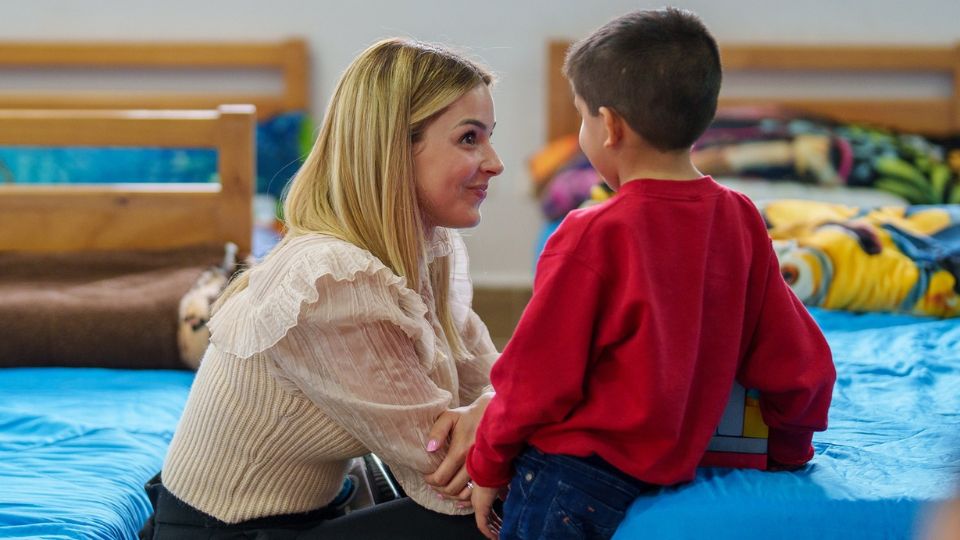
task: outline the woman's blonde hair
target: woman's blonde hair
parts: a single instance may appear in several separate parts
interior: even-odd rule
[[[393,37],[375,43],[359,55],[343,74],[332,97],[316,142],[288,188],[284,203],[284,213],[287,231],[281,245],[300,235],[311,233],[325,233],[342,239],[369,251],[399,276],[406,278],[408,287],[419,291],[421,266],[425,261],[426,239],[414,178],[413,144],[419,140],[427,126],[451,104],[478,85],[491,85],[494,77],[480,65],[440,46]],[[456,354],[463,353],[464,347],[453,321],[449,304],[450,260],[448,256],[435,259],[428,270],[435,298],[438,318],[448,341]],[[245,272],[233,280],[218,300],[217,308],[225,299],[248,286]]]

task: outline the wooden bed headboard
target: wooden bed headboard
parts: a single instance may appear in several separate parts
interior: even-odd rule
[[[158,249],[227,241],[237,244],[240,254],[250,253],[252,233],[252,197],[254,181],[254,140],[256,112],[252,105],[227,105],[211,110],[0,110],[0,145],[69,146],[131,146],[211,148],[217,150],[219,183],[184,184],[42,185],[10,184],[0,185],[0,250],[45,251],[67,251],[113,249]]]
[[[7,109],[214,109],[223,103],[246,103],[255,105],[259,118],[267,118],[286,111],[309,111],[309,61],[306,42],[301,39],[290,39],[285,41],[244,43],[184,42],[0,42],[0,71],[69,69],[120,70],[209,70],[213,69],[266,70],[279,72],[283,87],[279,93],[248,93],[210,92],[200,93],[118,92],[66,90],[60,91],[0,92],[0,108]]]
[[[736,71],[801,72],[831,72],[946,73],[953,82],[950,96],[939,98],[902,99],[846,98],[804,99],[768,97],[720,97],[720,106],[763,105],[780,105],[845,121],[865,122],[932,135],[960,134],[960,46],[847,46],[728,45],[720,47],[724,73]],[[568,83],[561,71],[566,51],[571,43],[567,40],[555,40],[548,43],[547,105],[548,141],[578,131],[580,122],[579,116],[572,104],[572,94]]]

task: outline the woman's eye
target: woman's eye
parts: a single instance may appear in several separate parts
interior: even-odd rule
[[[472,131],[465,134],[461,137],[460,142],[471,145],[476,144],[477,140],[477,136],[475,132]]]

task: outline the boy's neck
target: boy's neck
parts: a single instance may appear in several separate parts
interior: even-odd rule
[[[634,148],[632,152],[624,152],[618,164],[618,175],[621,185],[640,179],[651,179],[681,181],[696,180],[704,176],[692,163],[689,150],[683,150],[675,152],[664,152],[651,149],[640,149]]]

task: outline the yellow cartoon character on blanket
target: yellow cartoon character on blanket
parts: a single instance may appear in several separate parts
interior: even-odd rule
[[[960,206],[921,206],[866,209],[817,202],[792,200],[768,203],[763,210],[784,277],[804,304],[832,309],[855,311],[892,311],[951,318],[960,314],[960,281]]]

